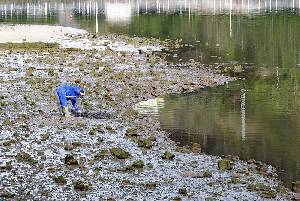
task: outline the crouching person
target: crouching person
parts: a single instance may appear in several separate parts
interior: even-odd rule
[[[85,91],[81,88],[79,86],[69,85],[62,85],[58,87],[57,86],[56,92],[59,100],[63,115],[66,117],[70,117],[70,113],[68,109],[68,101],[70,100],[72,104],[73,108],[73,109],[75,112],[80,114],[81,112],[78,107],[76,103],[77,99],[85,95]]]

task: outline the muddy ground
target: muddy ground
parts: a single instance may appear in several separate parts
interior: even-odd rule
[[[76,42],[76,48],[60,48],[58,44],[31,43],[27,44],[0,44],[0,61],[0,121],[1,125],[0,146],[0,195],[3,199],[14,200],[262,200],[266,199],[279,200],[290,200],[292,195],[278,182],[273,168],[257,161],[242,162],[236,156],[223,158],[202,154],[200,145],[195,144],[191,147],[179,147],[167,138],[168,134],[161,130],[158,120],[153,117],[139,114],[132,109],[133,105],[141,101],[173,93],[187,93],[203,87],[224,84],[234,79],[206,69],[198,63],[192,61],[179,67],[167,62],[166,55],[153,52],[161,47],[172,47],[180,45],[178,41],[160,41],[153,39],[130,38],[122,36],[108,35],[104,36],[90,35],[69,36],[69,40]],[[61,116],[54,90],[61,83],[72,83],[82,86],[86,91],[86,96],[78,102],[83,112],[82,117],[73,116],[67,119]]]

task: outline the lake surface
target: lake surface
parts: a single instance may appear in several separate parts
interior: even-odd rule
[[[230,67],[236,69],[244,69],[244,73],[234,74],[245,79],[241,79],[228,85],[215,88],[207,88],[194,93],[182,95],[170,95],[144,104],[147,112],[157,116],[160,120],[162,128],[171,133],[171,138],[183,145],[199,142],[206,153],[216,155],[224,155],[231,154],[236,155],[245,160],[252,158],[274,165],[280,170],[280,178],[286,183],[300,179],[300,9],[300,1],[296,0],[231,0],[225,0],[141,1],[33,1],[0,1],[0,24],[18,23],[23,24],[48,24],[69,26],[84,29],[91,32],[108,33],[118,33],[148,37],[182,39],[184,46],[172,52],[168,59],[178,63],[188,61],[192,59],[203,63],[209,68],[227,69]]]

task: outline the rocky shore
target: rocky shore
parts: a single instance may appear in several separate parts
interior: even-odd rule
[[[196,144],[190,147],[180,147],[168,139],[168,134],[161,130],[158,120],[153,117],[139,114],[132,108],[137,102],[173,93],[187,93],[204,87],[224,84],[235,79],[208,70],[198,63],[192,61],[181,66],[177,66],[166,61],[166,54],[155,53],[163,47],[171,48],[180,45],[178,41],[159,41],[155,39],[131,38],[126,36],[81,34],[65,36],[68,43],[26,43],[14,44],[6,43],[0,44],[0,133],[0,198],[11,200],[263,200],[267,199],[278,200],[290,200],[292,195],[276,178],[275,169],[257,161],[242,162],[236,157],[228,156],[224,158],[202,154],[200,145]],[[86,91],[86,95],[79,104],[84,113],[81,117],[73,116],[67,119],[61,117],[54,90],[61,83],[71,83],[81,85]]]

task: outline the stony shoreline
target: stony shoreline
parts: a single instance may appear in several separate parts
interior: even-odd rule
[[[0,100],[1,109],[0,114],[1,131],[0,144],[0,190],[2,198],[17,200],[179,200],[261,200],[269,198],[273,200],[290,200],[292,195],[273,177],[267,174],[268,170],[267,165],[254,161],[247,163],[232,157],[224,158],[201,154],[201,148],[196,144],[192,147],[179,147],[173,142],[169,140],[166,133],[160,129],[158,121],[152,117],[139,114],[132,109],[133,105],[141,101],[173,93],[187,93],[204,87],[224,84],[234,79],[206,69],[198,63],[192,62],[180,69],[164,60],[166,55],[153,53],[164,46],[177,46],[179,42],[161,41],[154,39],[129,38],[124,36],[108,35],[104,36],[84,34],[68,36],[70,43],[74,42],[77,45],[67,48],[59,48],[57,44],[36,43],[32,47],[28,44],[0,44],[0,87],[1,91]],[[79,84],[87,90],[87,96],[79,102],[85,116],[66,119],[61,117],[54,92],[55,87],[64,82]]]

